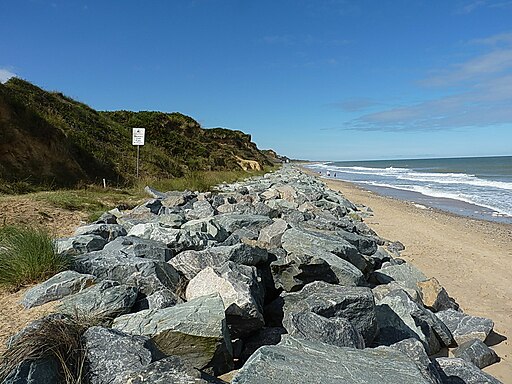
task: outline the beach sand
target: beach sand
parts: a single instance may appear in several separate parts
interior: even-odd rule
[[[399,240],[407,247],[402,253],[403,259],[415,265],[429,277],[436,277],[467,314],[491,318],[495,323],[494,330],[498,335],[491,335],[487,341],[501,358],[501,362],[483,369],[505,383],[512,383],[512,287],[512,225],[475,220],[450,214],[420,206],[416,204],[378,195],[350,183],[331,180],[324,180],[331,189],[340,191],[352,202],[370,207],[374,212],[374,216],[365,219],[365,223],[377,232],[381,237],[392,241]]]

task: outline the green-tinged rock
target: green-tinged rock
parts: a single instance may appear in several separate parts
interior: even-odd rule
[[[139,312],[118,317],[113,323],[113,328],[130,334],[149,336],[164,354],[179,356],[190,365],[217,375],[227,372],[233,368],[231,342],[227,328],[223,301],[218,294],[200,297],[172,307],[155,310],[144,310]]]
[[[319,342],[308,341],[284,335],[282,340],[277,346],[264,346],[254,353],[234,377],[232,384],[272,384],[276,383],[285,384],[291,383],[312,384],[377,384],[433,384],[425,379],[414,362],[398,351],[391,350],[357,349],[342,347],[337,347]]]

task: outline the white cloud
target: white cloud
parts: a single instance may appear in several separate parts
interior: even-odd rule
[[[16,75],[16,74],[6,69],[0,68],[0,83],[4,83],[10,79],[11,77],[15,77]]]
[[[512,124],[512,56],[512,34],[501,34],[478,40],[480,43],[488,45],[490,50],[468,60],[453,66],[450,70],[423,80],[420,84],[424,86],[436,86],[451,92],[449,95],[413,104],[391,108],[371,113],[364,114],[346,124],[344,129],[349,129],[369,131],[420,131],[458,129],[469,127],[488,127],[500,124]],[[496,50],[494,45],[498,43],[503,44],[509,44]],[[456,85],[456,91],[452,90]]]

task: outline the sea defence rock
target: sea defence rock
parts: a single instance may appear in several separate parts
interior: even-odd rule
[[[237,264],[229,260],[221,266],[216,268],[208,267],[199,272],[189,283],[186,289],[186,298],[189,300],[210,294],[217,293],[220,295],[224,304],[227,323],[231,337],[235,338],[252,333],[264,326],[263,311],[264,292],[263,287],[258,280],[256,268]]]
[[[257,350],[249,359],[234,377],[232,384],[242,384],[291,383],[292,381],[307,384],[326,383],[368,384],[383,383],[396,383],[398,379],[401,384],[433,384],[426,380],[414,362],[398,351],[386,350],[344,348],[317,342],[294,338],[290,336],[284,336],[282,341],[277,346],[264,346]]]
[[[113,324],[112,329],[90,326],[81,340],[88,346],[84,373],[93,381],[119,384],[183,382],[212,383],[224,382],[214,377],[241,366],[234,383],[431,383],[495,382],[478,369],[496,361],[496,355],[482,343],[492,329],[492,320],[472,317],[457,311],[458,307],[441,285],[399,257],[403,244],[381,239],[364,221],[373,212],[367,207],[354,205],[337,192],[330,191],[320,180],[285,165],[280,171],[234,183],[218,185],[213,192],[161,192],[149,189],[152,199],[131,210],[112,210],[95,223],[78,229],[76,236],[56,242],[61,253],[73,258],[72,269],[34,288],[27,294],[26,303],[30,305],[58,297],[62,304],[56,309],[69,315],[54,314],[55,319],[71,319],[76,314],[99,317],[103,326]],[[38,371],[44,378],[43,361],[21,362],[8,376],[20,382],[30,382]],[[42,329],[40,322],[27,327],[10,341],[11,348],[31,337],[31,329]],[[444,347],[455,347],[457,342],[459,348],[450,352],[462,358],[434,359],[432,354]]]
[[[229,371],[233,368],[231,342],[227,328],[223,301],[218,294],[195,298],[186,303],[167,308],[156,310],[145,310],[132,314],[121,316],[115,319],[112,326],[113,328],[129,334],[147,336],[151,338],[161,352],[168,356],[173,355],[179,356],[190,365],[217,374],[221,374]]]
[[[21,303],[27,309],[44,304],[48,302],[60,299],[68,295],[76,293],[92,285],[96,280],[95,276],[87,274],[83,274],[73,271],[64,271],[55,275],[43,283],[36,286],[27,291]]]
[[[435,314],[449,329],[458,345],[460,345],[471,340],[476,339],[484,341],[492,330],[493,330],[494,324],[492,320],[487,318],[471,316],[451,309],[438,312]]]
[[[65,297],[61,302],[58,308],[59,312],[70,315],[78,315],[83,317],[98,318],[108,318],[112,319],[118,316],[129,312],[136,300],[138,292],[137,288],[108,280],[105,280],[76,294]]]

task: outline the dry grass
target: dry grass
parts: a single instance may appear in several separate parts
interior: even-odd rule
[[[30,326],[23,331],[12,341],[0,360],[0,383],[24,360],[35,360],[47,358],[54,359],[59,362],[62,377],[67,384],[83,384],[85,375],[84,369],[85,351],[81,336],[90,325],[88,321],[79,320],[69,317],[57,316],[44,317],[36,326]]]

